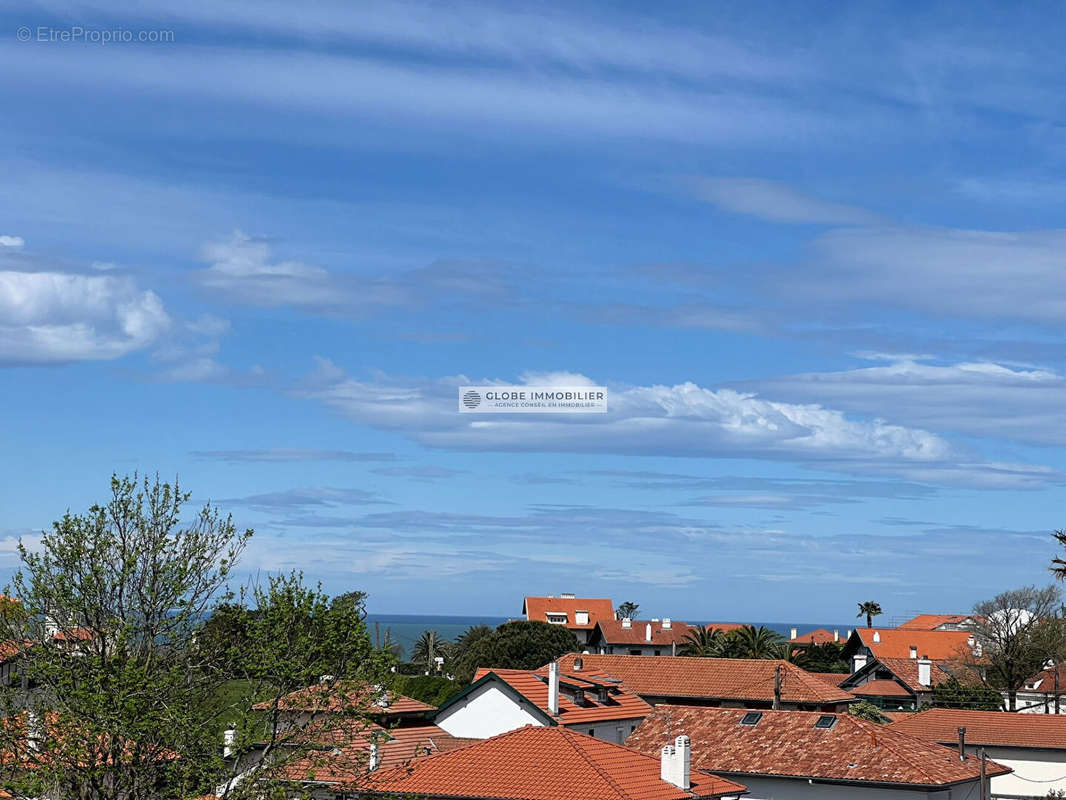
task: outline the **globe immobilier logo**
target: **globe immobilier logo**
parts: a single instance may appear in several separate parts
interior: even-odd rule
[[[607,413],[607,388],[602,386],[498,386],[459,386],[459,413]]]

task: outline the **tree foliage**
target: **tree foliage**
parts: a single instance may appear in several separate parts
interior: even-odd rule
[[[866,618],[866,625],[868,628],[872,627],[873,617],[883,614],[881,606],[875,601],[858,602],[858,609],[857,618]]]
[[[932,707],[978,710],[986,710],[997,711],[1003,709],[1003,696],[996,690],[983,684],[975,682],[961,682],[953,676],[933,687],[932,695]]]
[[[306,589],[299,575],[272,578],[267,585],[234,595],[226,586],[250,536],[209,505],[183,523],[183,507],[190,496],[177,486],[135,477],[112,478],[110,500],[81,515],[68,513],[43,535],[38,552],[20,547],[21,566],[6,593],[18,600],[0,607],[0,639],[22,643],[17,679],[0,687],[0,711],[8,722],[0,727],[0,778],[16,796],[132,800],[203,795],[224,786],[240,762],[222,758],[219,729],[231,725],[240,732],[239,747],[264,741],[256,751],[263,767],[253,779],[224,792],[227,799],[244,795],[266,798],[281,790],[277,775],[286,760],[298,757],[314,744],[306,737],[284,736],[277,714],[250,711],[253,700],[276,710],[278,697],[330,674],[356,679],[359,685],[382,678],[386,662],[374,657],[362,620],[361,602],[353,596],[334,604],[317,589]],[[353,717],[364,709],[353,702]]]
[[[689,631],[678,649],[678,655],[702,657],[767,659],[782,658],[786,651],[784,638],[773,630],[760,626],[745,625],[726,633],[717,628],[700,627]]]
[[[628,619],[634,619],[639,610],[639,605],[631,601],[627,601],[620,604],[615,611],[615,616],[617,620]]]
[[[538,621],[515,621],[502,624],[490,634],[479,639],[455,666],[455,677],[463,683],[469,682],[479,667],[522,669],[536,669],[566,653],[579,651],[580,644],[573,632],[562,626]]]
[[[865,700],[860,700],[849,705],[848,709],[848,713],[854,716],[879,724],[886,724],[892,720],[880,710],[877,706],[870,702]]]

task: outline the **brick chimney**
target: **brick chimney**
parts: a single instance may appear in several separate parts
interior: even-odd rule
[[[549,664],[548,675],[548,710],[551,715],[557,716],[559,712],[559,668],[557,662],[554,661]]]
[[[690,789],[691,755],[691,745],[689,737],[682,735],[676,738],[674,744],[663,746],[661,753],[661,779],[673,785],[686,791]]]

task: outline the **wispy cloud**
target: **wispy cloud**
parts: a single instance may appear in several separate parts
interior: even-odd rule
[[[801,224],[824,224],[865,225],[876,224],[879,220],[878,216],[864,209],[845,204],[829,202],[806,195],[783,183],[764,179],[746,178],[686,177],[677,181],[683,188],[697,197],[728,211],[754,216],[774,222]]]
[[[267,449],[192,451],[193,456],[200,459],[215,460],[233,463],[280,463],[314,461],[371,462],[393,462],[398,458],[394,453],[382,452],[359,452],[340,450],[285,448]]]
[[[317,507],[332,508],[343,506],[385,504],[391,503],[373,492],[355,488],[309,487],[311,488],[297,488],[257,494],[243,497],[222,499],[216,502],[221,506],[240,506],[259,511],[272,512],[287,511]]]

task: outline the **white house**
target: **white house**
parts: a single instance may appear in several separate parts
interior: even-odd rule
[[[623,686],[603,673],[588,670],[579,674],[564,672],[554,663],[536,671],[518,670],[479,670],[472,684],[441,706],[434,718],[434,723],[452,736],[468,738],[488,738],[526,725],[543,726],[561,726],[607,741],[622,743],[651,710],[650,706]]]
[[[656,753],[678,731],[684,731],[691,741],[692,766],[746,784],[753,800],[978,800],[981,765],[973,755],[961,760],[955,750],[850,715],[800,711],[754,710],[658,705],[625,744],[647,754]],[[987,776],[1000,776],[1010,770],[990,760],[986,763]]]
[[[979,747],[983,748],[988,758],[1013,769],[1013,773],[992,778],[992,798],[1046,798],[1052,790],[1066,791],[1066,717],[1011,713],[994,711],[973,711],[937,708],[902,717],[887,727],[919,737],[932,742],[949,743],[959,741],[960,731],[966,747],[971,754]]]

